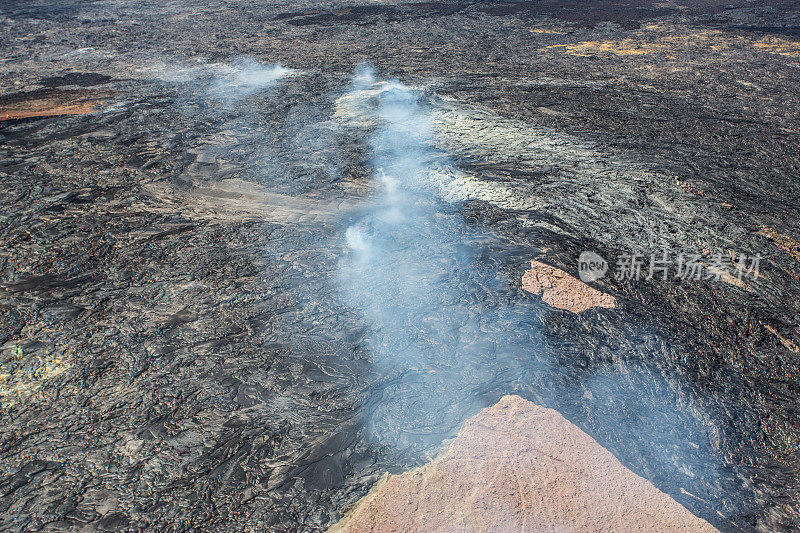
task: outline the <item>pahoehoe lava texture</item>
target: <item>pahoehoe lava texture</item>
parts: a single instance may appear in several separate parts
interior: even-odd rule
[[[327,529],[387,471],[397,473],[425,463],[474,414],[510,392],[557,411],[615,455],[627,467],[722,531],[794,531],[800,520],[799,316],[800,168],[800,12],[792,2],[431,2],[204,2],[38,2],[9,0],[0,5],[0,35],[4,52],[0,102],[19,104],[32,95],[102,101],[89,114],[4,121],[0,136],[0,526],[5,530],[235,530],[314,531]],[[425,178],[438,190],[427,228],[449,245],[432,285],[463,296],[432,313],[404,316],[402,326],[430,334],[430,355],[407,365],[376,364],[373,349],[398,340],[370,323],[342,297],[336,278],[347,251],[345,232],[376,196],[370,138],[377,124],[338,112],[354,90],[353,71],[363,62],[374,64],[381,79],[396,77],[415,92],[432,128]],[[579,252],[590,249],[611,260],[621,253],[651,254],[664,247],[680,254],[719,250],[762,255],[761,276],[741,286],[714,280],[618,280],[610,275],[591,285],[616,299],[616,307],[571,313],[552,308],[522,288],[521,277],[535,259],[575,276]],[[294,70],[274,72],[256,66],[278,63]]]

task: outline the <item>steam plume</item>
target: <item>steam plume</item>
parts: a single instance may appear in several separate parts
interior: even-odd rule
[[[430,452],[463,420],[504,393],[519,392],[538,403],[558,409],[612,445],[612,452],[651,453],[648,464],[671,470],[679,464],[687,480],[699,475],[716,476],[715,442],[690,388],[681,377],[631,354],[612,354],[614,364],[598,364],[585,368],[550,353],[542,327],[549,312],[534,301],[524,299],[506,284],[486,247],[502,250],[513,247],[490,232],[466,225],[457,210],[437,199],[437,177],[452,162],[434,146],[431,117],[418,92],[396,81],[377,81],[370,69],[360,69],[341,105],[341,114],[350,117],[350,124],[373,125],[369,143],[376,198],[345,231],[348,252],[341,262],[338,281],[343,301],[361,313],[371,332],[366,340],[373,366],[383,378],[378,398],[365,417],[365,428],[370,438],[406,453]],[[642,347],[653,333],[630,327],[630,338],[642,338]],[[645,351],[656,360],[667,360],[670,354]],[[669,448],[652,448],[655,442],[669,442]],[[593,320],[586,320],[583,327],[592,327]]]
[[[485,284],[500,285],[494,273],[474,265],[475,250],[469,243],[479,236],[467,228],[459,214],[452,213],[435,197],[435,186],[429,178],[433,168],[447,163],[447,157],[433,147],[431,118],[417,92],[399,82],[376,82],[370,70],[361,68],[354,80],[348,104],[351,112],[364,115],[359,120],[376,124],[369,141],[377,198],[345,232],[350,254],[342,260],[339,281],[344,301],[361,312],[373,331],[368,340],[373,364],[388,376],[404,376],[393,386],[386,401],[377,408],[369,428],[378,440],[390,441],[402,447],[420,445],[429,429],[459,423],[468,403],[481,395],[475,392],[490,380],[491,364],[478,368],[476,359],[494,358],[498,352],[493,335],[482,330],[482,322],[494,320],[495,312],[468,294],[463,287]],[[508,345],[515,340],[513,332],[500,342],[505,353],[517,352]],[[481,349],[476,348],[477,341],[485,341]],[[509,360],[497,367],[509,366]]]

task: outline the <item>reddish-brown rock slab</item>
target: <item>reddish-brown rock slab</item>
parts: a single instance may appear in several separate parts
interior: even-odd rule
[[[85,114],[94,112],[97,105],[102,103],[102,99],[112,94],[107,91],[39,89],[41,90],[18,93],[6,96],[0,97],[0,121],[59,116]]]
[[[613,532],[705,532],[716,531],[709,523],[695,516],[648,481],[627,469],[608,451],[557,412],[531,403],[517,396],[508,396],[466,421],[458,436],[439,457],[422,467],[387,479],[361,500],[349,515],[330,530],[338,532],[411,532],[415,531],[458,532]]]
[[[600,292],[562,270],[538,261],[532,260],[530,270],[526,271],[522,278],[522,285],[523,289],[534,294],[542,296],[542,301],[553,307],[576,313],[595,307],[610,308],[616,307],[616,300],[613,296]]]

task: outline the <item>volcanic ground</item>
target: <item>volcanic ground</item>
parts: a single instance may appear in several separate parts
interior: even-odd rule
[[[384,476],[418,468],[441,452],[470,418],[510,393],[557,412],[636,475],[721,531],[793,531],[800,522],[800,413],[800,6],[791,1],[550,1],[317,2],[4,0],[0,6],[0,485],[0,528],[9,531],[323,531],[335,524]],[[644,258],[643,274],[663,255],[699,258],[698,275],[627,275],[617,269],[631,253]],[[576,279],[583,251],[607,259],[608,273],[585,284]],[[714,256],[731,266],[759,256],[759,269],[742,274],[715,267]]]

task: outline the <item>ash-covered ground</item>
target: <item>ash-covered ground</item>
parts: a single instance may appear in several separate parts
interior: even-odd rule
[[[0,528],[10,531],[112,530],[313,531],[328,528],[386,472],[403,472],[435,455],[466,419],[510,392],[561,412],[633,470],[722,531],[792,531],[800,524],[800,359],[800,6],[788,1],[625,2],[245,2],[5,1],[0,8],[0,196],[0,326],[0,367]],[[610,262],[610,273],[590,285],[616,298],[617,306],[574,313],[553,308],[522,289],[521,277],[535,259],[576,275],[582,251],[598,253]],[[761,258],[758,276],[615,276],[616,260],[626,254],[659,255],[692,255]]]

